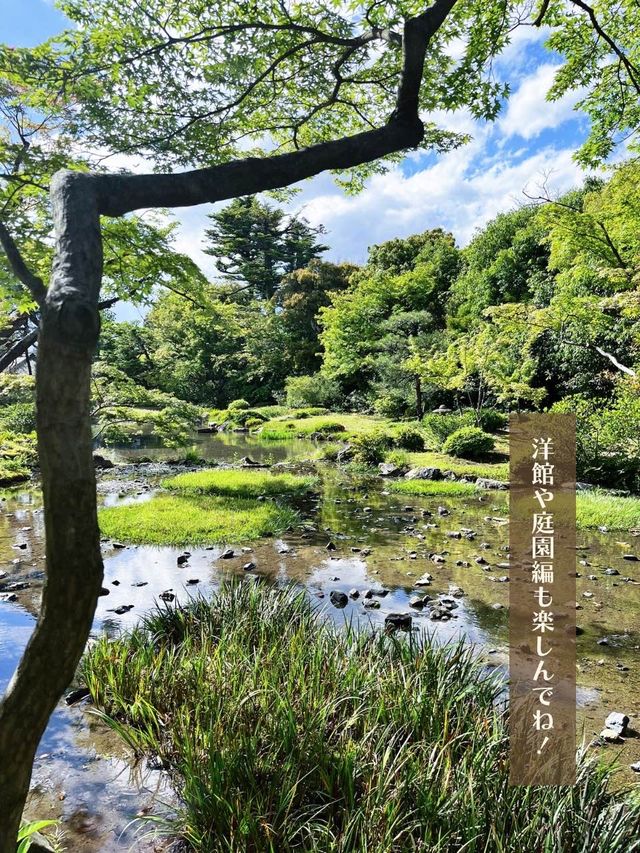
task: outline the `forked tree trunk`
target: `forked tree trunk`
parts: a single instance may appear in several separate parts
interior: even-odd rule
[[[37,376],[37,407],[38,441],[45,514],[47,573],[39,619],[22,659],[0,705],[0,853],[15,853],[17,833],[29,785],[32,763],[43,732],[59,698],[72,679],[89,634],[103,575],[96,510],[96,497],[89,412],[91,362],[99,331],[97,304],[101,273],[101,242],[97,212],[87,179],[65,172],[51,189],[57,244],[53,276],[42,315]]]

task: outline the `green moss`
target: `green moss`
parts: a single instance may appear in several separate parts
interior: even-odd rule
[[[294,509],[271,502],[262,502],[239,498],[228,498],[199,495],[188,496],[160,494],[149,501],[101,509],[99,516],[100,527],[103,535],[137,544],[166,545],[191,545],[246,541],[269,535],[278,535],[297,522],[298,516]]]
[[[393,481],[388,484],[388,487],[391,491],[404,494],[422,495],[463,496],[475,494],[479,491],[478,487],[470,483],[453,481],[401,480],[403,481]]]
[[[188,494],[216,495],[243,498],[254,498],[259,496],[302,495],[310,491],[317,482],[315,478],[307,476],[299,476],[287,473],[273,474],[267,471],[227,469],[211,469],[182,474],[163,481],[162,486],[170,490]]]
[[[629,530],[635,528],[640,528],[640,498],[613,496],[601,491],[578,492],[576,503],[577,527],[582,528],[591,528],[606,527],[611,530]]]

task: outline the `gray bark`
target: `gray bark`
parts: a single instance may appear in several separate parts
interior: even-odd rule
[[[37,393],[38,441],[45,512],[47,571],[40,616],[24,654],[0,706],[0,853],[15,853],[17,831],[29,785],[32,763],[41,737],[59,697],[70,682],[88,638],[103,575],[99,542],[89,409],[90,369],[99,329],[98,301],[101,273],[101,246],[98,211],[82,177],[68,171],[53,181],[52,196],[57,243],[53,277],[41,315]]]

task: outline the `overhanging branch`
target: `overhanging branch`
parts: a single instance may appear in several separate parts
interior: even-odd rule
[[[214,202],[287,186],[325,171],[348,169],[418,145],[424,137],[424,128],[418,114],[419,96],[428,44],[455,5],[456,0],[436,0],[424,13],[405,22],[403,40],[403,66],[394,113],[384,126],[284,154],[263,158],[247,158],[212,167],[174,174],[122,175],[95,175],[84,178],[93,182],[98,209],[101,215],[120,216],[137,209],[149,207],[182,207]]]

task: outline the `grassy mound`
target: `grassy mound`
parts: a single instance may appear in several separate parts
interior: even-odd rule
[[[166,545],[191,545],[221,543],[235,543],[281,533],[298,521],[298,515],[292,508],[278,505],[272,502],[261,502],[240,498],[227,498],[202,495],[185,496],[161,494],[145,502],[100,509],[99,517],[100,527],[103,535],[137,544]]]
[[[465,647],[435,647],[415,639],[410,643],[379,634],[340,631],[315,617],[305,594],[245,583],[224,587],[211,603],[201,600],[184,609],[165,609],[150,617],[145,626],[114,641],[100,640],[86,653],[82,673],[97,705],[138,754],[156,755],[169,768],[183,804],[174,829],[193,850],[211,853],[238,851],[320,851],[324,853],[390,853],[423,850],[433,853],[579,850],[595,853],[636,850],[640,829],[640,802],[608,790],[610,771],[582,763],[576,787],[510,787],[505,721],[495,705],[498,683],[487,678]]]
[[[453,496],[464,496],[476,494],[480,491],[474,484],[464,482],[452,481],[404,480],[399,481],[391,481],[388,485],[389,490],[397,493],[414,495]]]
[[[317,482],[314,477],[293,475],[288,473],[274,474],[261,470],[210,469],[182,474],[165,480],[162,484],[164,488],[184,494],[216,495],[243,498],[255,498],[259,496],[300,496],[310,491]]]
[[[576,501],[577,527],[582,528],[596,528],[604,526],[611,530],[629,530],[635,528],[640,528],[640,498],[614,496],[598,491],[579,492]]]

